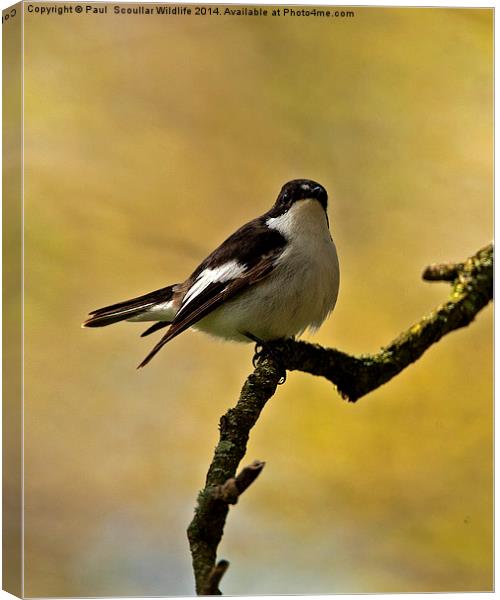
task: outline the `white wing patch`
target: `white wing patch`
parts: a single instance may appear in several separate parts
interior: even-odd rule
[[[183,299],[182,305],[182,309],[207,288],[210,284],[220,282],[226,282],[234,279],[245,273],[246,267],[233,260],[213,269],[208,268],[203,271],[198,276],[196,280],[187,292]]]

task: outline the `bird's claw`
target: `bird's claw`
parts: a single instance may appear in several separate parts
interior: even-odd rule
[[[258,342],[255,347],[255,353],[252,359],[252,363],[254,368],[256,368],[259,360],[265,355],[269,355],[275,362],[279,371],[281,371],[280,377],[278,381],[278,385],[281,385],[285,383],[287,378],[286,371],[279,356],[269,348]]]
[[[264,353],[264,346],[260,343],[256,343],[254,357],[253,355],[252,362],[254,368],[258,367],[257,366],[257,363]]]

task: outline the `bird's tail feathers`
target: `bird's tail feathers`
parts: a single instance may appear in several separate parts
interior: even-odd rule
[[[167,302],[172,298],[174,286],[168,286],[144,295],[105,307],[93,311],[89,313],[89,318],[83,323],[83,327],[101,327],[129,319],[138,315],[157,304]],[[156,330],[151,327],[143,334],[146,335]]]
[[[171,338],[176,336],[170,335],[170,331],[168,331],[155,346],[142,362],[138,365],[137,369],[140,369],[146,366],[159,351]]]
[[[141,337],[145,337],[156,331],[165,327],[166,327],[171,324],[171,321],[158,321],[151,326],[147,329],[141,334]]]

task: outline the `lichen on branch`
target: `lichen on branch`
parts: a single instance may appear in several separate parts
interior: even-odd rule
[[[221,593],[218,587],[221,578],[228,566],[227,560],[216,563],[217,548],[222,537],[229,506],[248,486],[241,483],[255,480],[255,475],[244,471],[234,479],[239,464],[245,454],[249,435],[267,401],[274,395],[284,367],[288,370],[299,370],[310,374],[324,377],[333,383],[343,398],[353,402],[384,384],[421,357],[424,352],[448,333],[470,324],[479,312],[493,299],[493,247],[491,243],[463,262],[428,266],[422,275],[425,281],[451,281],[451,293],[446,301],[406,330],[375,354],[353,356],[335,349],[327,348],[301,341],[287,340],[272,343],[273,353],[260,356],[254,371],[246,380],[236,406],[228,411],[220,420],[220,439],[207,475],[205,487],[199,494],[195,515],[188,529],[197,593],[201,595],[216,595]],[[258,475],[264,463],[253,463]],[[276,361],[275,356],[279,356],[280,365]],[[236,483],[240,477],[240,487]]]

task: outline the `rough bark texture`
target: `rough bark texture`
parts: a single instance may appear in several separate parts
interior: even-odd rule
[[[218,587],[221,578],[228,566],[227,560],[216,563],[216,552],[221,539],[229,507],[248,486],[237,482],[252,482],[262,469],[263,463],[256,462],[245,469],[235,478],[236,470],[245,453],[250,432],[266,403],[275,393],[284,366],[287,370],[297,370],[324,377],[333,383],[343,398],[353,402],[387,382],[421,356],[432,345],[440,340],[443,336],[472,322],[479,311],[493,299],[493,245],[490,244],[462,263],[429,266],[423,273],[423,279],[430,281],[452,281],[451,293],[447,301],[402,333],[394,340],[375,354],[356,356],[300,341],[288,340],[272,343],[273,354],[260,357],[254,371],[246,380],[236,406],[228,411],[220,420],[220,439],[207,475],[205,488],[200,492],[194,518],[188,529],[197,593],[201,595],[216,595],[221,593]],[[275,363],[275,355],[280,355],[281,366]],[[257,473],[249,473],[253,468]]]
[[[250,431],[255,424],[265,403],[274,393],[281,375],[270,358],[262,358],[253,373],[248,377],[242,389],[237,405],[220,418],[220,439],[207,475],[205,488],[199,493],[195,516],[188,529],[188,533],[195,575],[197,593],[201,595],[216,595],[221,593],[208,583],[216,563],[216,550],[222,536],[229,504],[220,497],[220,487],[234,477],[238,466],[245,453]]]

